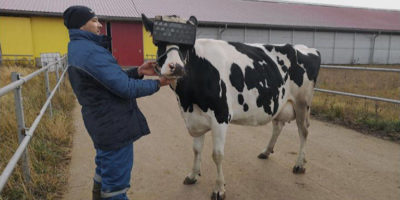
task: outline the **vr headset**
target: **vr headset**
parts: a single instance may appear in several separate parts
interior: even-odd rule
[[[154,22],[153,27],[153,31],[152,35],[154,44],[161,43],[159,42],[164,42],[172,44],[176,44],[187,45],[193,46],[195,42],[196,38],[196,26],[190,23],[181,20],[177,20],[171,21],[173,20],[164,19],[160,16],[156,16]]]

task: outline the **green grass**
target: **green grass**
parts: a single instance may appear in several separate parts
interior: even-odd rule
[[[73,122],[71,115],[75,100],[69,82],[65,81],[57,92],[52,101],[53,111],[53,116],[51,119],[48,113],[45,113],[34,134],[28,146],[30,171],[31,173],[31,183],[25,183],[21,168],[18,164],[13,172],[1,194],[1,198],[5,200],[26,199],[59,199],[67,183],[68,167],[70,161],[69,154],[72,144]],[[17,126],[16,121],[14,101],[14,93],[10,92],[4,96],[0,97],[0,144],[1,148],[0,155],[0,171],[3,171],[18,146]],[[27,82],[22,87],[23,101],[26,127],[30,127],[32,123],[38,114],[46,99],[44,79],[44,75],[42,74]],[[15,71],[25,76],[36,70],[32,67],[0,66],[0,87],[3,87],[11,82],[10,80],[11,72]],[[55,86],[56,82],[54,73],[50,73],[51,88]]]
[[[357,98],[331,94],[316,92],[314,96],[312,108],[312,114],[316,117],[339,123],[371,134],[400,142],[400,105]],[[351,70],[325,69],[321,69],[318,79],[317,87],[325,89],[347,92],[366,95],[400,100],[400,73]],[[400,69],[400,66],[393,65],[391,66],[368,66],[371,67],[379,67]]]

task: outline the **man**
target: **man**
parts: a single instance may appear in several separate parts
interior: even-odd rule
[[[70,82],[79,102],[82,106],[82,114],[85,126],[94,144],[96,151],[95,161],[96,165],[96,172],[94,178],[93,199],[107,199],[114,200],[127,199],[126,192],[130,186],[130,175],[133,163],[133,142],[150,132],[145,118],[137,106],[136,98],[150,95],[158,91],[160,87],[171,83],[168,79],[161,77],[157,80],[141,80],[144,75],[152,76],[156,75],[153,66],[155,62],[146,62],[139,67],[124,72],[107,49],[110,42],[108,38],[100,35],[101,24],[95,14],[90,8],[83,6],[71,6],[64,11],[64,24],[69,30],[70,41],[68,45],[68,59],[69,67],[68,71]]]

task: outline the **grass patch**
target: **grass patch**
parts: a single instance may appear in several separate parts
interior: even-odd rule
[[[56,93],[52,100],[53,114],[52,119],[47,112],[40,122],[28,146],[29,158],[29,164],[31,176],[31,183],[25,183],[22,170],[19,164],[14,170],[1,194],[0,199],[8,200],[23,199],[60,199],[67,183],[68,173],[68,166],[70,161],[69,154],[72,144],[73,122],[71,114],[75,101],[73,93],[68,80],[64,80],[64,82]],[[14,91],[0,97],[0,145],[2,150],[0,152],[0,171],[3,171],[18,146],[18,140],[14,101]],[[43,73],[30,80],[22,86],[23,103],[25,115],[25,123],[27,127],[30,127],[46,100],[44,75]],[[11,82],[11,72],[17,72],[25,76],[37,70],[37,68],[30,67],[8,66],[0,66],[0,87],[3,87]],[[50,73],[50,84],[52,89],[56,84],[56,77],[55,73]]]
[[[388,139],[400,142],[400,105],[338,95],[316,92],[314,96],[312,108],[312,115],[318,118],[336,122],[362,131],[362,132],[371,134]],[[326,89],[380,97],[400,100],[400,74],[392,72],[381,72],[350,70],[326,69],[321,69],[317,83],[317,87]],[[400,69],[400,66],[397,65],[387,66],[368,66],[371,67],[379,67]]]

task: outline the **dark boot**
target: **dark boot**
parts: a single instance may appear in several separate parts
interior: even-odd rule
[[[92,200],[101,200],[101,184],[94,182],[92,192]]]

